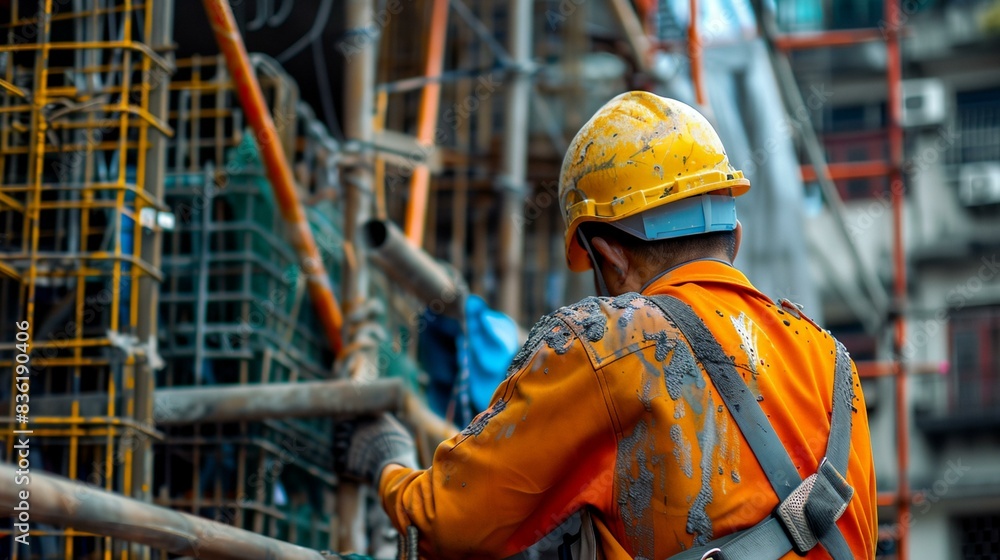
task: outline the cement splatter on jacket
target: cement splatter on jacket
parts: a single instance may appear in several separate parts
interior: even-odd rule
[[[634,293],[611,298],[588,298],[541,319],[512,365],[510,377],[497,389],[491,406],[459,434],[436,449],[432,467],[424,471],[401,469],[382,478],[379,491],[388,514],[398,529],[414,525],[420,530],[422,555],[429,558],[505,558],[533,546],[552,547],[545,537],[582,509],[590,511],[603,557],[659,559],[755,524],[771,513],[779,502],[749,447],[688,344],[654,304]],[[832,401],[836,341],[791,305],[778,305],[757,291],[740,271],[717,261],[697,261],[678,268],[649,286],[644,295],[669,294],[689,304],[710,329],[753,392],[803,478],[815,472],[826,450]],[[838,525],[856,558],[873,558],[877,530],[875,477],[864,401],[855,369],[854,419],[847,479],[856,492]],[[829,558],[821,546],[810,551],[808,558]]]

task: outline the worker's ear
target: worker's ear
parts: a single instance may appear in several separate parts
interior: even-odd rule
[[[739,252],[741,246],[742,236],[742,224],[738,219],[735,230],[735,241],[733,253],[731,261],[734,261]]]
[[[591,241],[592,248],[601,256],[600,262],[602,263],[602,272],[610,290],[614,291],[616,287],[620,286],[624,283],[629,271],[629,261],[624,252],[621,246],[613,241],[609,241],[600,237],[594,237]]]

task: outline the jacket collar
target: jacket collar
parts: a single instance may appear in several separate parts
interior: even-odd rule
[[[674,287],[689,283],[701,284],[706,283],[721,283],[748,290],[757,291],[744,274],[728,263],[712,259],[702,259],[688,262],[666,271],[659,277],[655,279],[642,290],[642,295],[653,295],[667,292],[670,287]]]

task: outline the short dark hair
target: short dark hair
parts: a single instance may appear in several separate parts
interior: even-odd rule
[[[732,260],[735,256],[736,248],[736,230],[706,233],[669,239],[650,241],[643,240],[607,223],[589,222],[579,226],[589,243],[596,237],[612,240],[637,257],[647,262],[654,261],[673,262],[689,260],[723,252]],[[600,255],[595,253],[596,258],[600,259]]]

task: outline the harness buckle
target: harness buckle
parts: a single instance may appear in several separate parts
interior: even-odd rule
[[[800,556],[804,556],[818,544],[818,539],[809,526],[805,513],[805,505],[810,493],[816,482],[817,474],[813,474],[803,480],[774,510],[773,515],[788,537],[793,547],[794,552]]]
[[[702,555],[701,560],[724,560],[721,549],[717,547],[711,549],[707,551]]]
[[[846,509],[853,495],[853,489],[831,463],[824,457],[815,473],[806,478],[778,505],[773,514],[788,536],[796,553],[803,556],[817,544],[836,522]]]

